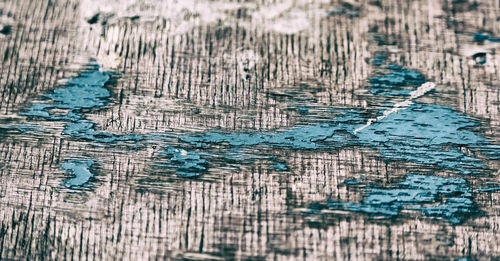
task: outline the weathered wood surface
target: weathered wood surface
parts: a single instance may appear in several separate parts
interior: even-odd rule
[[[263,131],[294,127],[311,117],[296,108],[308,105],[313,114],[316,108],[352,108],[374,115],[389,102],[388,98],[370,94],[367,81],[378,69],[370,62],[380,53],[387,55],[389,63],[416,70],[437,84],[435,91],[420,98],[419,103],[443,105],[477,120],[481,125],[474,130],[494,144],[499,142],[500,116],[499,47],[495,41],[473,42],[472,34],[479,32],[500,36],[500,3],[496,1],[314,1],[269,1],[233,2],[189,1],[181,3],[159,1],[134,5],[132,1],[104,4],[99,1],[15,0],[0,3],[0,23],[11,27],[0,36],[0,259],[98,259],[138,260],[172,258],[201,259],[328,259],[332,260],[393,259],[490,259],[500,257],[500,200],[498,191],[482,192],[478,190],[488,184],[498,184],[500,161],[468,151],[483,160],[487,170],[477,175],[462,175],[452,170],[408,162],[386,160],[375,149],[353,146],[324,150],[302,150],[271,148],[262,154],[273,155],[289,167],[285,172],[274,170],[267,158],[248,163],[228,163],[221,158],[210,161],[207,173],[195,179],[182,178],[158,165],[164,145],[161,140],[133,143],[102,143],[73,138],[62,133],[66,123],[26,117],[22,113],[68,79],[77,76],[92,59],[118,74],[108,87],[112,94],[110,103],[99,109],[84,111],[85,118],[96,124],[96,129],[115,134],[183,133],[218,129],[225,132]],[[481,212],[456,225],[409,210],[392,219],[373,219],[370,215],[341,211],[310,214],[304,210],[312,203],[331,199],[358,203],[366,193],[362,188],[343,184],[346,179],[356,179],[372,186],[392,186],[410,172],[464,178],[473,190],[473,198]],[[71,158],[93,158],[96,176],[90,186],[70,190],[60,184],[71,175],[60,166]],[[113,17],[99,16],[89,23],[89,18],[108,7],[117,14]],[[488,59],[484,65],[478,64],[470,55],[483,51]],[[19,130],[27,124],[39,124],[44,130]]]

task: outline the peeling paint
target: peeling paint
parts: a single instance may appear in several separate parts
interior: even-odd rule
[[[330,123],[302,126],[279,132],[235,133],[208,132],[198,136],[186,136],[179,138],[183,141],[201,148],[214,144],[224,144],[235,147],[267,146],[276,148],[305,149],[317,149],[336,148],[353,145],[373,147],[379,150],[383,156],[389,159],[407,161],[422,164],[434,165],[459,171],[463,173],[471,173],[476,169],[484,168],[479,159],[469,157],[459,150],[459,147],[478,146],[486,141],[483,138],[465,129],[476,126],[474,122],[448,108],[436,105],[427,105],[413,104],[406,109],[390,115],[356,133],[354,131],[365,125],[359,125],[364,121],[357,112],[350,111]]]
[[[111,143],[121,141],[139,141],[144,139],[144,136],[134,135],[116,135],[109,133],[95,130],[95,124],[85,119],[84,110],[97,109],[102,107],[109,103],[111,93],[105,88],[105,84],[110,80],[111,72],[102,71],[100,66],[92,63],[90,70],[81,73],[76,77],[70,79],[65,82],[64,86],[57,88],[52,92],[43,96],[46,100],[34,103],[27,111],[20,114],[32,118],[40,118],[51,121],[60,121],[66,123],[64,127],[63,135],[68,135],[73,138],[87,140],[98,143]],[[63,169],[74,172],[75,178],[63,182],[63,185],[70,188],[76,188],[87,182],[93,175],[90,171],[90,166],[95,162],[92,160],[68,160],[62,166]],[[21,131],[26,132],[31,130],[23,127]]]
[[[311,205],[310,210],[315,211],[324,209],[337,210],[345,210],[370,214],[376,216],[394,217],[400,214],[402,209],[420,211],[427,215],[441,218],[455,224],[461,223],[467,216],[479,212],[472,199],[472,191],[468,188],[465,180],[460,178],[447,178],[430,175],[412,175],[407,176],[405,180],[397,184],[395,188],[375,188],[367,189],[368,195],[359,203],[330,201],[326,203],[316,203]]]
[[[77,188],[86,185],[89,181],[94,175],[91,171],[91,167],[96,163],[92,160],[88,159],[71,159],[66,161],[62,164],[61,168],[70,173],[75,177],[65,180],[62,185],[69,188]]]
[[[69,80],[64,87],[58,88],[51,93],[43,96],[52,102],[41,102],[33,104],[28,111],[20,114],[30,117],[40,117],[48,120],[61,121],[78,121],[81,117],[78,112],[83,109],[99,108],[107,104],[110,92],[103,86],[109,81],[110,77],[109,73],[104,72],[100,72],[98,66],[93,66],[91,70],[82,73],[78,76]],[[54,109],[67,110],[67,115],[55,115],[50,112]]]
[[[109,143],[121,141],[139,141],[144,140],[144,136],[138,135],[117,135],[105,132],[94,130],[95,124],[89,121],[85,120],[75,123],[70,123],[66,125],[64,130],[61,134],[69,135],[75,138],[81,139],[88,140],[100,143]]]
[[[208,170],[208,162],[202,158],[202,154],[197,153],[192,151],[188,151],[184,149],[180,148],[168,147],[162,154],[168,158],[168,163],[157,164],[162,167],[174,169],[176,170],[176,174],[182,177],[189,178],[197,177],[201,175]]]
[[[475,168],[484,168],[479,159],[469,157],[462,152],[459,147],[477,146],[486,142],[483,138],[465,129],[478,125],[466,117],[458,114],[452,110],[442,106],[413,104],[408,109],[392,114],[357,133],[360,144],[369,144],[378,148],[382,155],[388,159],[408,161],[423,164],[431,164],[459,171],[465,174],[471,173]]]
[[[286,164],[282,163],[275,163],[274,165],[274,169],[280,171],[285,171],[289,170],[289,169]]]
[[[371,84],[371,88],[370,92],[376,95],[397,96],[409,96],[413,89],[417,86],[421,85],[426,81],[422,74],[416,71],[402,68],[402,67],[394,65],[390,65],[386,68],[392,71],[389,74],[373,77],[369,79],[369,83]]]

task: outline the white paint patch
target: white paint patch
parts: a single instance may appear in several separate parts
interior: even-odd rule
[[[311,27],[310,19],[307,18],[305,12],[301,11],[296,11],[286,15],[286,17],[281,18],[275,21],[270,27],[271,30],[281,33],[288,34],[295,34],[305,30]]]
[[[122,63],[122,59],[118,54],[114,52],[110,52],[109,54],[99,54],[97,58],[97,63],[101,66],[100,71],[114,70],[118,69]]]
[[[410,99],[415,99],[420,97],[427,93],[435,88],[435,84],[431,82],[427,82],[423,84],[414,91],[413,90],[410,94]]]
[[[125,20],[134,17],[137,22],[150,22],[162,19],[166,21],[168,34],[184,34],[196,26],[212,24],[220,24],[231,26],[236,24],[249,29],[260,29],[266,31],[273,31],[278,33],[293,34],[311,29],[319,18],[326,16],[328,12],[323,7],[328,6],[329,0],[284,0],[277,4],[241,3],[233,3],[220,1],[198,0],[110,0],[106,1],[98,0],[81,0],[80,9],[83,26],[90,26],[100,27],[101,20],[91,26],[86,22],[99,13],[99,19],[106,19],[106,25],[112,25],[121,20]],[[248,18],[239,19],[229,14],[243,7],[247,11]]]
[[[96,14],[100,14],[101,17],[106,17],[106,24],[111,25],[116,23],[121,20],[136,17],[141,22],[151,22],[160,19],[165,19],[169,33],[174,34],[181,34],[187,32],[195,26],[213,23],[226,19],[226,12],[238,8],[241,4],[234,3],[214,2],[210,1],[182,0],[112,0],[108,1],[94,0],[82,0],[80,7],[81,16],[85,22]]]
[[[240,71],[240,73],[243,77],[245,79],[253,72],[256,65],[260,59],[259,55],[252,50],[248,49],[244,50],[237,53],[237,59],[238,67]]]
[[[327,11],[322,7],[327,5],[330,1],[326,0],[288,0],[278,4],[267,5],[263,6],[258,6],[256,10],[252,13],[252,27],[285,34],[294,34],[312,29],[317,20],[327,15]]]
[[[413,104],[412,100],[420,97],[424,95],[435,88],[435,84],[432,82],[427,82],[418,87],[414,92],[413,90],[410,94],[410,98],[401,102],[396,103],[393,108],[390,109],[383,112],[383,115],[379,116],[376,118],[369,119],[366,124],[356,129],[353,133],[355,134],[364,129],[368,127],[377,121],[379,121],[387,117],[392,114],[408,108],[409,106]]]

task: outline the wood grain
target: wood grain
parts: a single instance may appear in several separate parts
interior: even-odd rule
[[[235,6],[222,11],[223,19],[213,22],[197,19],[195,6],[185,20],[189,25],[185,31],[175,31],[171,17],[156,16],[152,19],[110,18],[106,24],[88,24],[84,2],[49,0],[8,0],[0,3],[0,25],[12,26],[12,32],[0,36],[0,260],[85,260],[218,259],[425,260],[469,258],[473,260],[488,260],[500,257],[500,199],[498,191],[477,192],[484,184],[498,184],[500,161],[482,156],[476,151],[468,151],[482,159],[488,170],[480,175],[461,176],[453,171],[409,162],[395,162],[385,159],[373,148],[348,147],[328,150],[299,150],[271,148],[266,152],[287,163],[289,171],[279,172],[268,166],[270,159],[259,159],[251,164],[231,164],[217,157],[211,161],[209,171],[197,179],[185,179],[159,167],[163,146],[159,140],[137,144],[104,144],[72,138],[62,134],[64,122],[27,118],[21,114],[46,94],[63,85],[65,80],[78,75],[91,59],[103,63],[111,59],[110,68],[118,73],[109,88],[112,94],[111,102],[102,108],[84,112],[85,117],[96,124],[96,129],[116,134],[186,133],[219,130],[227,132],[267,131],[298,126],[309,119],[296,108],[309,105],[311,112],[325,108],[353,108],[374,116],[388,99],[369,94],[368,79],[379,70],[370,62],[379,54],[386,54],[389,62],[419,71],[429,80],[436,83],[436,91],[418,100],[423,103],[442,105],[475,119],[482,125],[473,129],[494,144],[500,142],[499,45],[473,42],[473,34],[481,31],[500,37],[500,3],[496,1],[367,1],[299,1],[281,0],[199,2],[215,9],[225,4]],[[367,193],[361,187],[347,186],[345,180],[356,179],[375,186],[391,186],[408,174],[414,172],[465,178],[474,192],[474,199],[482,213],[456,225],[409,211],[394,219],[374,219],[365,214],[337,211],[315,215],[303,211],[312,203],[330,199],[357,202]],[[60,167],[66,158],[96,158],[95,179],[90,186],[75,191],[60,184],[70,175]],[[290,14],[305,14],[301,19],[310,23],[307,28],[293,33],[279,32],[281,22],[296,26]],[[487,63],[479,66],[468,53],[475,48],[487,51]],[[43,127],[43,131],[19,131],[15,126],[34,123]],[[256,15],[288,5],[274,19]]]

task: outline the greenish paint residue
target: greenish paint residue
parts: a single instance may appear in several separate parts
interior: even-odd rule
[[[389,115],[356,133],[359,140],[360,145],[369,145],[378,149],[383,156],[391,160],[409,161],[427,165],[436,165],[444,168],[456,170],[464,174],[474,173],[478,169],[484,168],[479,159],[473,158],[466,155],[461,151],[459,147],[474,147],[486,145],[486,141],[481,137],[466,129],[477,126],[475,122],[468,118],[455,112],[449,108],[436,105],[425,105],[410,103],[409,107]],[[386,68],[387,74],[372,77],[369,81],[372,93],[380,95],[408,96],[414,90],[415,86],[422,85],[426,80],[419,72],[407,69],[394,65],[390,65]]]
[[[61,167],[66,171],[71,173],[75,177],[65,180],[62,185],[69,188],[76,188],[81,187],[88,183],[94,175],[91,171],[91,167],[95,162],[89,159],[72,159],[64,162]]]
[[[260,158],[266,158],[265,150],[255,150],[256,147],[278,148],[298,150],[327,150],[349,146],[371,147],[377,150],[387,159],[404,161],[456,170],[464,174],[473,173],[484,167],[480,160],[470,157],[460,150],[461,147],[480,147],[486,144],[485,140],[467,129],[476,126],[474,121],[445,107],[433,105],[424,105],[412,103],[406,108],[381,119],[359,131],[355,131],[367,122],[360,112],[346,109],[343,114],[328,121],[315,122],[315,117],[311,116],[309,124],[278,131],[228,133],[218,132],[210,132],[180,136],[180,142],[196,147],[198,151],[189,150],[177,147],[169,147],[162,153],[166,161],[158,166],[174,170],[177,175],[188,178],[198,177],[208,171],[208,158],[220,157],[229,162],[252,162]],[[398,215],[402,209],[417,210],[427,215],[440,217],[454,223],[460,223],[465,215],[477,212],[470,191],[463,179],[444,178],[432,176],[409,175],[407,179],[393,188],[369,188],[367,197],[361,203],[339,202],[328,202],[326,207],[332,209],[340,209],[386,216],[390,217]],[[24,114],[31,117],[39,117],[50,120],[67,122],[63,134],[79,139],[87,140],[98,143],[111,143],[125,141],[157,140],[167,144],[167,141],[154,135],[118,135],[96,130],[93,122],[85,119],[82,110],[101,108],[109,102],[110,92],[104,87],[110,78],[110,73],[98,71],[100,67],[96,66],[68,81],[67,85],[45,96],[49,101],[35,104]],[[395,66],[389,66],[390,73],[370,79],[372,93],[382,95],[409,96],[413,88],[426,80],[420,73]],[[74,178],[66,180],[62,185],[72,188],[77,188],[88,182],[93,175],[91,171],[93,160],[69,160],[61,167],[74,174]],[[289,169],[286,163],[274,162],[273,168],[278,171],[285,171]],[[67,115],[52,115],[51,109],[66,110]],[[498,148],[490,146],[485,152],[494,156]],[[307,107],[299,107],[299,112],[308,113]],[[357,185],[362,183],[346,181],[347,185]],[[199,153],[200,149],[213,153]],[[438,198],[447,198],[442,202],[438,202]]]

